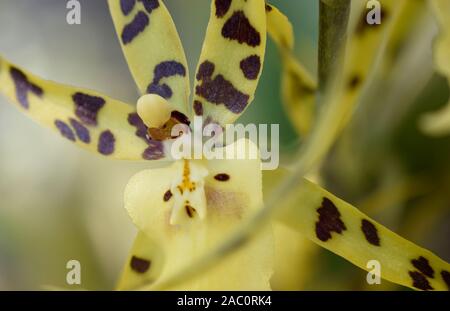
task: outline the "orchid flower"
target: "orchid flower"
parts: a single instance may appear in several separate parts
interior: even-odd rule
[[[118,284],[117,289],[150,289],[271,290],[270,279],[273,273],[274,240],[270,225],[272,221],[283,223],[318,244],[366,270],[368,260],[378,260],[383,268],[381,277],[408,287],[424,290],[444,290],[450,286],[450,265],[434,254],[402,238],[340,199],[303,177],[325,154],[350,117],[356,101],[376,59],[383,51],[385,34],[391,30],[393,21],[388,22],[376,30],[366,29],[353,22],[349,27],[356,34],[350,38],[346,53],[356,58],[361,48],[368,51],[355,68],[346,61],[339,79],[332,79],[323,96],[324,111],[319,115],[313,110],[318,84],[294,57],[293,29],[287,18],[277,9],[263,0],[212,0],[210,20],[195,77],[194,98],[189,106],[189,73],[185,55],[173,21],[162,0],[108,0],[111,15],[128,65],[141,94],[135,107],[93,91],[63,85],[42,79],[0,57],[0,91],[24,113],[81,147],[111,159],[169,162],[167,166],[145,170],[132,177],[125,190],[125,207],[139,231]],[[222,127],[235,121],[252,101],[263,69],[267,33],[279,47],[283,63],[283,93],[288,109],[297,109],[292,114],[301,134],[309,137],[293,168],[293,173],[287,174],[280,188],[264,205],[261,160],[250,156],[257,148],[252,142],[244,139],[216,148],[224,150],[245,149],[245,159],[208,160],[173,159],[170,150],[177,137],[172,130],[179,125],[189,127],[195,115]],[[392,21],[403,8],[405,1],[383,1]],[[357,1],[356,16],[361,13],[363,1]]]

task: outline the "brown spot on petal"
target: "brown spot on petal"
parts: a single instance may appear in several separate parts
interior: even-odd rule
[[[235,40],[242,44],[244,43],[252,47],[260,46],[261,42],[261,38],[260,34],[251,24],[249,20],[243,11],[236,11],[227,21],[224,25],[222,29],[222,35],[223,37],[231,40]]]
[[[352,90],[356,89],[361,83],[362,81],[361,77],[357,75],[355,75],[349,80],[348,84],[348,88]]]
[[[223,104],[230,111],[237,114],[242,113],[248,104],[250,96],[241,92],[229,81],[222,75],[218,73],[214,78],[215,65],[209,61],[204,61],[199,67],[196,77],[198,81],[201,81],[201,84],[197,85],[195,91],[197,95],[205,99],[211,103],[218,105]]]
[[[134,256],[131,258],[130,265],[131,269],[136,272],[140,273],[144,273],[147,272],[150,267],[151,263],[149,260],[137,257],[138,256]]]
[[[327,198],[323,198],[321,207],[317,209],[319,215],[319,219],[316,223],[316,235],[318,239],[324,242],[332,238],[332,232],[341,233],[346,230],[346,226],[341,219],[341,215],[337,208],[332,201]]]
[[[415,259],[411,260],[412,265],[423,274],[428,277],[433,278],[434,278],[434,271],[432,267],[430,266],[429,262],[425,257],[421,256],[417,259]]]
[[[252,55],[240,61],[240,67],[245,77],[250,80],[254,80],[258,78],[259,73],[261,69],[261,64],[260,57],[257,55]]]
[[[193,104],[193,108],[196,116],[203,116],[203,105],[200,101],[196,100],[195,100]]]
[[[380,246],[380,239],[378,235],[377,229],[373,223],[368,220],[364,219],[362,220],[361,229],[364,234],[367,241],[371,244],[376,246]]]
[[[441,270],[441,275],[449,290],[450,290],[450,272],[443,270],[442,272]]]
[[[427,290],[433,290],[433,287],[431,287],[426,277],[421,273],[417,271],[409,271],[409,274],[413,281],[413,283],[412,285],[416,288],[426,291]]]
[[[172,197],[173,194],[172,193],[170,190],[167,190],[164,195],[163,198],[163,199],[165,202],[169,201]]]
[[[189,217],[192,218],[193,218],[196,211],[193,207],[187,204],[186,203],[185,208],[186,212]]]
[[[230,178],[231,177],[227,174],[223,173],[219,174],[218,174],[213,177],[218,181],[224,182],[229,180]]]
[[[225,16],[229,9],[231,5],[232,0],[215,0],[216,12],[216,16],[219,18],[221,18]]]

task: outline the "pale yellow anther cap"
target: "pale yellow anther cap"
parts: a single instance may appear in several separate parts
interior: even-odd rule
[[[137,103],[137,112],[139,116],[143,121],[146,126],[150,128],[160,128],[170,119],[171,113],[174,110],[172,106],[167,100],[160,96],[155,94],[147,94],[140,97]]]

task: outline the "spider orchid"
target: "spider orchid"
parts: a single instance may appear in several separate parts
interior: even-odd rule
[[[130,180],[125,191],[125,207],[139,231],[120,279],[117,289],[245,289],[268,290],[273,272],[274,242],[270,226],[259,226],[274,220],[290,226],[321,246],[330,250],[365,270],[368,261],[376,259],[381,263],[383,278],[408,287],[425,290],[445,290],[450,286],[450,265],[430,252],[400,237],[303,176],[324,155],[347,120],[375,58],[383,50],[379,43],[392,26],[391,21],[376,31],[359,30],[365,35],[351,37],[347,52],[356,56],[362,47],[370,52],[362,57],[358,69],[344,64],[341,77],[332,80],[324,93],[324,110],[313,129],[314,112],[313,107],[317,84],[293,56],[294,41],[292,27],[286,17],[277,9],[261,0],[211,0],[211,15],[195,78],[194,98],[189,108],[189,83],[186,60],[174,23],[162,0],[108,0],[110,10],[122,48],[131,72],[142,95],[137,102],[136,108],[96,92],[62,85],[39,78],[0,57],[0,90],[26,114],[83,148],[112,159],[160,161],[173,162],[162,168],[151,168],[136,175]],[[284,64],[283,93],[288,105],[300,119],[299,132],[311,135],[293,171],[263,207],[261,161],[248,156],[257,147],[245,139],[218,148],[225,149],[238,148],[246,150],[245,160],[173,160],[169,151],[175,138],[172,131],[178,124],[188,126],[194,115],[223,126],[236,120],[252,101],[263,66],[267,32],[279,47]],[[393,21],[406,1],[383,1]],[[357,23],[349,27],[358,31]]]
[[[224,244],[214,249],[206,256],[178,274],[178,278],[185,281],[214,266],[239,245],[257,236],[256,232],[272,219],[291,228],[321,246],[341,256],[362,269],[369,270],[371,261],[376,260],[382,268],[381,277],[394,283],[418,290],[450,290],[449,264],[430,252],[402,238],[364,214],[355,207],[345,202],[303,177],[307,173],[316,168],[349,120],[366,87],[373,79],[373,70],[377,60],[390,48],[389,42],[399,35],[396,30],[400,24],[411,21],[412,13],[423,10],[424,1],[380,1],[384,19],[381,25],[371,26],[366,23],[366,1],[324,0],[321,4],[321,34],[320,43],[323,50],[319,52],[319,70],[324,72],[319,77],[330,77],[320,86],[294,57],[292,49],[294,42],[289,21],[270,4],[267,9],[268,32],[278,45],[283,62],[282,90],[288,113],[300,135],[306,138],[305,142],[290,170],[286,177],[265,202],[265,207],[232,234]],[[160,288],[166,288],[179,282],[174,278],[165,282]],[[348,34],[348,41],[344,49],[341,45]],[[314,112],[316,99],[320,107]],[[292,237],[291,232],[283,236]],[[322,17],[329,19],[322,22]]]

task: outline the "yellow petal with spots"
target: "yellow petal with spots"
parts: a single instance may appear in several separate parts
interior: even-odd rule
[[[156,281],[159,277],[162,270],[164,259],[162,249],[151,239],[143,232],[138,232],[137,236],[134,242],[117,285],[117,290],[128,290],[135,289],[142,285],[143,283],[150,284]]]
[[[259,159],[245,156],[244,159],[224,160],[181,161],[167,168],[149,170],[138,173],[130,180],[125,192],[125,206],[133,221],[141,232],[138,236],[144,235],[154,243],[143,243],[136,241],[127,264],[131,268],[133,256],[154,262],[154,255],[163,257],[161,270],[153,273],[150,268],[142,273],[127,267],[122,278],[122,289],[126,289],[128,285],[135,286],[140,278],[142,288],[150,289],[157,288],[168,279],[226,239],[228,235],[254,213],[262,205],[262,179]],[[170,289],[199,290],[270,290],[269,280],[272,273],[273,240],[271,230],[266,230],[253,241],[233,254],[227,260],[213,268],[213,270],[188,282],[178,284]],[[245,140],[241,140],[224,148],[228,151],[235,147],[239,149],[251,145]],[[173,213],[182,213],[177,224],[171,224]],[[204,217],[200,216],[201,204],[205,204],[206,209]],[[206,198],[204,202],[197,197],[202,195]],[[160,249],[160,255],[151,250]],[[180,199],[188,199],[180,204]],[[151,273],[157,275],[156,280]]]
[[[110,10],[122,49],[126,58],[131,72],[141,93],[145,94],[150,93],[160,95],[175,105],[182,113],[187,114],[188,110],[188,101],[190,89],[187,62],[179,36],[171,16],[162,0],[108,0]]]
[[[244,111],[252,101],[263,66],[266,42],[266,21],[264,0],[250,0],[246,1],[211,1],[211,13],[204,43],[197,70],[195,92],[193,107],[194,112],[198,115],[203,115],[206,120],[214,121],[222,125],[234,122]]]
[[[314,105],[316,98],[315,94],[317,86],[313,78],[296,58],[293,54],[294,36],[292,26],[288,18],[272,5],[266,5],[267,19],[267,30],[273,41],[277,44],[283,65],[282,72],[282,96],[286,111],[294,127],[300,135],[304,136],[308,134],[312,126],[314,118]]]
[[[450,7],[450,1],[444,0],[428,0],[431,6],[438,22],[440,30],[440,33],[435,43],[434,50],[434,60],[437,70],[449,80],[449,86],[450,84]],[[432,135],[446,135],[450,133],[450,102],[443,108],[439,111],[428,114],[422,119],[422,127],[424,131]]]
[[[0,92],[13,103],[17,105],[18,109],[40,124],[52,129],[65,138],[90,151],[113,159],[134,160],[156,160],[165,158],[164,144],[160,142],[150,141],[146,138],[146,128],[132,106],[92,91],[60,84],[42,79],[24,70],[0,57]]]
[[[314,242],[346,259],[364,270],[370,270],[368,263],[373,260],[379,261],[381,270],[381,277],[392,282],[408,287],[421,290],[449,290],[450,282],[450,265],[429,251],[420,247],[396,234],[359,211],[357,208],[338,198],[305,178],[296,188],[296,192],[290,195],[286,203],[287,208],[285,213],[281,215],[280,219],[292,228],[304,234]]]

